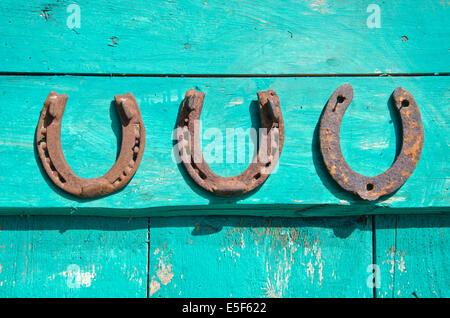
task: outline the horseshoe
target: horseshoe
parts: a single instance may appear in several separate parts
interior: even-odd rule
[[[343,84],[333,93],[324,109],[320,123],[320,142],[321,152],[328,171],[337,183],[346,190],[355,193],[365,200],[376,200],[380,197],[394,192],[402,186],[413,172],[419,160],[422,151],[424,140],[424,132],[419,109],[412,95],[406,90],[400,87],[396,88],[392,95],[397,110],[401,118],[403,140],[401,150],[391,167],[383,173],[373,177],[368,177],[354,172],[346,162],[341,152],[339,131],[343,116],[353,97],[353,87],[349,84]]]
[[[177,120],[177,143],[180,156],[187,171],[194,181],[202,188],[218,196],[230,197],[244,194],[262,185],[276,166],[283,147],[284,137],[284,123],[279,102],[279,98],[275,92],[271,90],[257,92],[261,117],[261,128],[265,128],[268,133],[264,136],[263,134],[264,141],[259,141],[260,144],[257,155],[247,169],[239,175],[231,177],[222,177],[212,172],[208,165],[204,160],[201,150],[199,136],[199,132],[195,130],[195,121],[201,120],[200,119],[205,93],[200,92],[193,89],[186,92]]]
[[[51,180],[61,189],[78,197],[91,198],[105,196],[124,187],[134,175],[142,159],[145,145],[145,129],[140,112],[134,96],[130,93],[114,96],[122,126],[122,143],[120,153],[114,165],[104,176],[91,179],[82,178],[77,176],[67,163],[64,157],[61,144],[61,123],[68,97],[66,94],[58,94],[52,91],[44,102],[44,106],[41,112],[36,132],[36,145],[42,164]]]

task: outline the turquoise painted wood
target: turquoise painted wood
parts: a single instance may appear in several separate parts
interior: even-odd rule
[[[0,117],[2,124],[0,150],[3,160],[0,170],[1,214],[75,214],[121,216],[160,216],[206,214],[254,214],[268,216],[281,216],[356,215],[370,213],[392,213],[435,212],[449,207],[448,178],[450,166],[446,157],[449,141],[448,118],[450,94],[448,77],[340,78],[200,79],[48,77],[1,77],[0,82],[0,97],[3,107]],[[172,135],[179,106],[186,91],[194,86],[206,92],[205,106],[202,115],[204,150],[215,145],[216,139],[207,136],[207,130],[213,128],[221,132],[225,143],[226,128],[238,128],[245,131],[254,125],[252,103],[256,98],[256,90],[274,89],[280,97],[286,128],[285,144],[278,169],[257,192],[249,196],[235,199],[220,199],[201,190],[187,177],[183,168],[172,159],[173,147]],[[412,93],[420,106],[425,132],[425,143],[423,153],[415,172],[397,193],[374,204],[355,199],[339,188],[329,177],[320,160],[316,132],[320,114],[331,93],[343,82],[351,82],[355,90],[355,98],[343,121],[341,132],[341,141],[344,155],[351,166],[358,172],[368,175],[375,175],[386,170],[394,160],[396,143],[395,119],[390,112],[388,104],[389,96],[396,87],[402,86]],[[140,167],[128,186],[116,194],[98,200],[80,200],[66,194],[47,180],[35,156],[34,145],[34,132],[43,102],[50,90],[70,94],[62,126],[62,146],[69,165],[82,177],[93,177],[103,175],[115,161],[120,133],[117,116],[112,102],[114,94],[133,92],[139,104],[147,132],[146,150]],[[252,140],[248,138],[245,146],[252,150],[243,163],[226,161],[226,151],[215,153],[224,160],[220,163],[212,155],[208,156],[212,170],[223,175],[236,175],[246,168],[254,154]],[[230,147],[236,153],[241,153],[242,149]],[[266,207],[273,207],[269,215]]]
[[[322,74],[345,73],[386,73],[449,72],[449,50],[450,34],[447,21],[450,11],[448,1],[403,0],[386,2],[369,0],[333,1],[329,0],[279,1],[274,0],[234,1],[196,1],[192,0],[174,1],[28,1],[2,0],[0,10],[8,13],[0,21],[1,46],[0,53],[3,62],[0,71],[29,72],[58,72],[196,74],[283,74],[306,73]],[[80,28],[69,29],[73,24],[73,11],[68,6],[75,3],[80,7]],[[380,28],[372,28],[374,12],[370,4],[378,4],[380,11]]]
[[[377,297],[407,297],[415,298],[433,297],[450,297],[449,253],[450,219],[448,215],[435,216],[425,215],[411,216],[377,216],[375,221],[376,233],[376,257],[377,263],[380,267],[380,284],[377,290]]]
[[[147,282],[148,222],[146,218],[134,219],[123,219],[88,217],[0,217],[0,297],[142,297],[146,297]]]
[[[372,297],[373,293],[372,285],[366,283],[373,275],[366,271],[372,262],[372,235],[370,218],[314,218],[304,219],[229,217],[177,217],[173,218],[152,218],[150,224],[150,246],[149,297],[156,297]]]
[[[45,72],[76,73],[80,76],[0,76],[0,214],[60,214],[72,216],[0,216],[0,297],[319,297],[449,297],[448,231],[449,225],[448,150],[449,77],[419,77],[416,73],[449,73],[449,1],[408,1],[380,2],[381,28],[367,28],[368,6],[375,1],[282,1],[205,1],[40,1],[24,2],[2,0],[0,6],[5,15],[0,21],[0,72]],[[171,128],[175,123],[175,115],[185,91],[196,86],[207,93],[203,117],[205,127],[216,127],[223,133],[228,126],[245,129],[253,126],[251,106],[258,89],[274,88],[280,96],[289,134],[296,136],[286,143],[279,169],[255,195],[237,201],[217,200],[196,190],[170,160]],[[397,85],[408,89],[419,103],[425,127],[425,147],[416,172],[396,194],[375,205],[351,201],[321,170],[312,147],[318,117],[330,94],[344,81],[354,84],[355,98],[344,119],[341,142],[346,159],[356,171],[372,175],[384,171],[394,159],[396,144],[394,124],[386,100]],[[65,157],[77,173],[87,177],[102,174],[114,163],[120,133],[117,118],[111,108],[112,95],[132,91],[139,101],[149,135],[147,152],[141,167],[130,185],[115,196],[89,202],[74,200],[45,181],[33,154],[33,133],[43,101],[51,89],[70,94],[63,125],[63,145]],[[267,74],[373,74],[402,72],[409,76],[392,78],[190,78],[88,78],[82,73],[193,74]],[[246,168],[247,163],[211,163],[213,170],[228,176]],[[68,5],[78,3],[81,10],[81,28],[67,28]],[[167,216],[190,215],[181,217],[121,218],[79,217],[83,214],[117,216]],[[371,262],[379,266],[379,285],[371,286]],[[362,215],[372,213],[394,213],[403,215],[322,218],[331,215]],[[244,215],[264,215],[272,218],[248,217]],[[213,141],[203,138],[204,147]],[[298,216],[290,219],[272,216]]]

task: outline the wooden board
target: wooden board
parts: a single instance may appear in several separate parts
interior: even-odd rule
[[[449,1],[410,0],[379,2],[381,28],[368,28],[367,19],[374,14],[372,1],[293,0],[241,1],[77,1],[81,11],[81,28],[69,29],[67,21],[73,1],[58,0],[23,2],[0,0],[3,16],[0,20],[0,124],[0,214],[42,214],[38,216],[0,216],[0,297],[320,297],[449,297],[448,240],[449,216],[429,213],[449,213],[448,158],[449,68]],[[280,96],[289,135],[278,170],[257,193],[238,201],[220,200],[200,192],[170,159],[171,131],[184,92],[195,86],[207,92],[203,117],[205,127],[216,127],[223,133],[228,126],[245,129],[253,126],[251,105],[258,89],[275,89]],[[352,201],[327,176],[317,159],[314,134],[320,111],[335,88],[346,81],[355,85],[355,99],[343,121],[341,142],[346,159],[356,171],[374,176],[391,165],[396,149],[395,127],[386,101],[395,87],[402,86],[410,91],[419,103],[425,127],[425,147],[416,172],[397,193],[375,205]],[[130,185],[118,194],[100,200],[80,201],[64,194],[45,179],[34,154],[33,134],[43,102],[51,89],[70,94],[62,134],[64,153],[73,170],[85,177],[101,175],[114,163],[121,128],[111,107],[112,95],[132,91],[138,100],[147,126],[148,142],[144,162]],[[248,163],[215,163],[210,165],[215,172],[230,176],[244,170]],[[400,213],[404,215],[331,218],[276,218],[272,216],[305,216],[352,215],[372,213]],[[78,217],[82,215],[151,216],[201,215],[180,217],[124,218]],[[376,262],[380,285],[371,286],[372,262]],[[247,217],[243,215],[264,215],[272,218]],[[376,77],[387,73],[397,78]],[[69,216],[41,216],[56,213]],[[48,76],[70,74],[79,76]]]
[[[156,297],[372,297],[373,292],[372,286],[366,282],[372,275],[366,270],[372,262],[372,235],[370,218],[317,218],[302,219],[223,217],[178,217],[174,218],[152,218],[150,224],[150,236],[149,297]]]
[[[76,1],[80,9],[80,27],[68,28],[73,26],[73,9],[67,7],[74,1],[31,1],[18,3],[14,0],[3,0],[0,4],[0,12],[8,12],[0,21],[2,67],[0,71],[26,72],[196,74],[269,74],[416,73],[450,72],[448,63],[450,35],[447,19],[450,13],[450,6],[447,1],[406,0],[390,2],[378,2],[380,25],[374,24],[373,0],[330,1],[308,0],[302,1],[292,0],[280,2],[275,0],[243,1],[200,1],[194,0],[172,1]]]
[[[0,217],[0,297],[146,297],[147,285],[148,222],[146,218],[134,219],[123,219],[88,217],[24,217],[12,216],[10,217]]]
[[[0,170],[1,214],[75,214],[125,216],[164,216],[190,214],[256,214],[268,216],[264,209],[271,207],[270,216],[356,215],[370,213],[394,213],[433,212],[449,207],[448,178],[450,166],[446,157],[449,141],[448,124],[449,100],[449,77],[340,78],[195,79],[64,77],[0,77],[1,102],[9,109],[0,113],[3,128],[0,132],[0,150],[3,160]],[[286,128],[285,144],[278,169],[258,191],[249,196],[235,199],[221,199],[199,189],[172,158],[173,145],[172,134],[180,104],[186,91],[193,86],[207,92],[202,119],[204,136],[203,149],[214,146],[215,138],[205,138],[207,129],[216,128],[222,133],[224,143],[227,128],[240,128],[244,131],[255,125],[253,104],[258,90],[274,89],[280,97]],[[342,122],[341,141],[344,155],[351,166],[358,172],[368,175],[375,175],[386,170],[394,160],[396,146],[395,117],[390,113],[388,101],[390,94],[399,85],[411,91],[420,106],[425,133],[425,143],[423,153],[415,172],[397,193],[374,204],[356,199],[339,188],[329,177],[319,157],[317,134],[317,125],[322,109],[332,92],[345,81],[354,84],[355,98]],[[66,194],[47,179],[35,155],[34,146],[34,132],[43,102],[50,90],[70,94],[62,126],[62,146],[69,165],[82,177],[102,176],[114,163],[120,138],[120,128],[112,101],[114,95],[132,91],[140,106],[147,133],[146,151],[138,171],[126,188],[115,194],[98,200],[81,200]],[[254,154],[248,155],[243,163],[231,163],[226,160],[226,152],[219,153],[222,163],[210,156],[211,168],[220,175],[234,175],[245,169]],[[253,149],[252,139],[247,138],[246,149]]]
[[[377,297],[401,297],[422,298],[449,297],[450,276],[449,257],[450,217],[446,215],[435,216],[430,215],[405,216],[376,216],[375,226],[376,230],[376,258],[380,273],[380,283],[377,289]]]

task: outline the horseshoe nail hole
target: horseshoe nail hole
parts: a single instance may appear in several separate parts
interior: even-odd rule
[[[195,173],[203,180],[207,179],[206,178],[206,175],[201,172],[200,170],[196,169],[194,169]]]
[[[401,102],[401,106],[404,107],[408,107],[409,105],[409,101],[408,100],[404,100]]]
[[[271,164],[271,162],[269,162],[265,164],[265,167],[269,167]]]
[[[56,171],[56,169],[52,163],[50,163],[50,167],[52,171]]]
[[[193,162],[191,162],[191,165],[194,170],[201,179],[205,180],[207,177],[202,171],[198,169],[197,165]],[[193,161],[193,158],[190,159]]]
[[[255,179],[253,180],[258,180],[261,176],[260,172],[259,174],[258,172],[253,178]]]
[[[366,184],[366,187],[367,191],[372,191],[374,188],[374,184],[370,183]]]
[[[66,183],[66,181],[59,173],[58,176],[58,177],[61,183],[64,183],[62,184]]]
[[[337,97],[337,103],[343,103],[344,102],[346,98],[344,96],[340,95]]]
[[[135,142],[135,144],[132,149],[133,153],[132,161],[133,159],[134,163],[137,159],[138,154],[140,149],[139,148],[140,144],[140,140],[138,139],[136,139]]]

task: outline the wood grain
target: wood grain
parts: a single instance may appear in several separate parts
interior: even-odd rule
[[[0,21],[1,46],[0,53],[3,62],[0,71],[35,72],[194,74],[272,74],[413,73],[450,72],[448,65],[450,34],[447,22],[450,8],[446,1],[403,0],[392,2],[377,2],[380,8],[381,28],[369,28],[367,22],[373,11],[366,12],[372,0],[329,1],[309,0],[300,1],[290,0],[281,2],[276,0],[252,1],[196,1],[192,0],[174,1],[76,1],[80,8],[80,28],[69,29],[67,21],[72,12],[66,9],[75,1],[30,1],[17,4],[17,0],[2,0],[0,10],[6,14]]]
[[[174,218],[152,218],[150,224],[150,240],[149,293],[150,297],[352,297],[372,297],[372,287],[366,283],[370,274],[365,270],[372,262],[372,236],[370,218],[317,218],[301,219],[230,217],[176,217]]]
[[[0,113],[3,128],[0,132],[0,152],[4,159],[0,168],[1,184],[0,211],[4,214],[76,214],[122,216],[159,216],[202,214],[252,214],[267,215],[264,209],[270,206],[273,216],[357,215],[369,213],[396,213],[431,212],[438,208],[449,207],[448,183],[449,167],[446,157],[449,141],[448,127],[449,95],[449,79],[444,77],[384,78],[348,78],[355,88],[355,98],[342,122],[341,141],[344,156],[354,170],[367,175],[375,175],[387,169],[394,160],[396,149],[396,119],[389,110],[388,97],[397,86],[402,86],[413,94],[420,108],[425,132],[425,143],[421,158],[415,171],[403,187],[393,195],[373,204],[361,201],[340,189],[329,177],[320,159],[316,135],[319,117],[328,97],[344,80],[339,78],[197,79],[57,77],[0,77],[0,100],[9,109]],[[225,138],[227,128],[240,128],[244,131],[254,125],[254,102],[257,90],[274,89],[279,95],[286,128],[285,143],[278,169],[259,190],[246,197],[234,200],[217,198],[199,189],[172,158],[172,134],[180,104],[186,90],[196,87],[206,92],[205,106],[202,115],[203,133],[210,127],[219,130]],[[132,92],[137,99],[147,130],[147,145],[141,165],[131,182],[120,192],[99,200],[80,200],[64,193],[47,180],[34,153],[34,131],[43,102],[51,90],[69,94],[69,99],[62,125],[62,145],[67,162],[82,177],[95,177],[104,174],[114,163],[121,136],[117,117],[112,99],[115,94]],[[223,150],[221,163],[210,156],[211,167],[216,173],[229,176],[239,173],[247,167],[253,155],[246,156],[246,162],[229,163]],[[214,145],[215,139],[203,135],[203,151]],[[247,138],[245,148],[253,149],[252,139]],[[239,154],[242,149],[230,147]]]
[[[27,217],[11,216],[9,217],[0,217],[0,297],[146,297],[147,271],[148,233],[147,228],[148,222],[146,218],[136,219],[123,219],[88,217]]]
[[[448,244],[450,236],[450,219],[448,215],[412,215],[390,216],[376,216],[375,226],[376,230],[376,257],[377,263],[380,267],[380,284],[377,290],[377,297],[395,297],[426,298],[449,297],[450,276],[449,269],[449,251]],[[443,209],[442,212],[449,211],[449,209]]]
[[[0,297],[211,297],[449,297],[448,243],[449,213],[448,119],[450,96],[448,76],[422,77],[418,73],[448,73],[450,29],[447,22],[450,10],[449,1],[404,0],[379,3],[382,28],[369,28],[366,23],[371,0],[325,1],[308,0],[300,1],[190,1],[76,1],[81,10],[81,28],[69,29],[67,7],[75,1],[30,1],[2,0],[0,6],[3,15],[0,21],[0,124],[0,214],[34,214],[42,216],[0,216]],[[204,127],[248,129],[254,124],[252,106],[257,90],[274,88],[280,97],[288,135],[278,171],[257,192],[238,201],[218,200],[199,191],[171,159],[171,132],[184,91],[196,87],[207,93],[203,115]],[[355,98],[344,119],[341,130],[342,151],[354,170],[372,176],[390,167],[396,152],[396,121],[386,102],[394,88],[400,85],[412,93],[420,107],[425,129],[425,147],[415,173],[398,192],[374,205],[356,201],[340,190],[323,169],[315,150],[315,129],[321,111],[331,93],[343,82],[349,82],[355,87]],[[44,99],[51,90],[70,94],[62,132],[64,155],[75,172],[87,178],[104,174],[115,161],[120,140],[119,123],[112,104],[113,95],[130,91],[138,100],[147,127],[148,143],[144,160],[134,179],[123,191],[101,200],[80,201],[56,189],[44,176],[34,154],[34,131]],[[246,163],[210,163],[214,172],[230,176],[244,170]],[[179,78],[110,78],[102,76],[109,73],[159,76],[168,74]],[[379,266],[380,285],[370,289],[372,260]],[[127,219],[91,217],[95,215],[116,216],[188,216]],[[322,216],[370,214],[395,213],[404,215],[328,218]],[[361,78],[306,77],[354,73]],[[394,78],[369,78],[375,75],[398,73],[408,75]],[[181,78],[186,74],[214,75],[219,78]],[[21,73],[40,76],[5,76],[7,71]],[[45,76],[54,73],[76,74],[80,76]],[[248,217],[244,215],[263,215],[271,218]],[[204,148],[213,141],[203,138]],[[265,75],[269,78],[255,78],[252,74]],[[249,78],[224,78],[231,75]],[[277,215],[297,218],[272,218]]]

